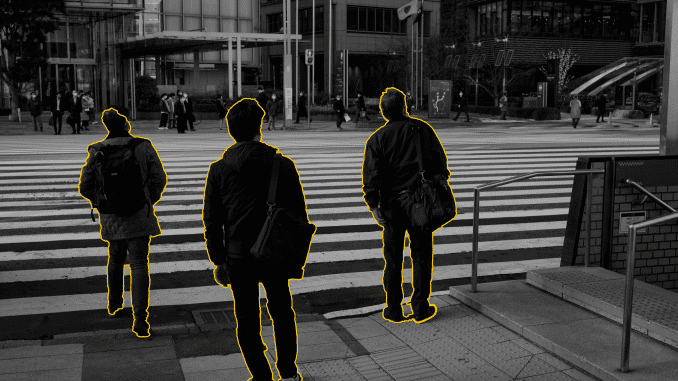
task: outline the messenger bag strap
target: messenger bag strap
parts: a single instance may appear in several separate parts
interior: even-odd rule
[[[419,166],[419,172],[421,176],[421,182],[423,183],[425,182],[424,173],[425,172],[424,168],[422,152],[421,131],[420,127],[410,119],[410,124],[415,131],[416,137],[415,135],[417,155]]]
[[[275,205],[279,173],[282,158],[280,154],[274,153],[273,162],[273,166],[271,180],[269,186],[268,198],[267,203],[269,206],[268,215],[272,215],[272,210]]]

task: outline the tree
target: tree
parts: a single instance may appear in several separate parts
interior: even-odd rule
[[[558,59],[559,64],[558,68],[559,74],[559,79],[558,88],[561,89],[565,88],[566,84],[570,82],[573,78],[573,76],[568,76],[567,73],[571,68],[580,58],[577,54],[573,53],[571,48],[560,48],[556,51],[551,51],[543,55],[547,59]],[[543,66],[539,68],[545,75],[546,73],[545,68]]]
[[[0,41],[2,48],[0,52],[0,83],[7,85],[10,89],[11,109],[10,121],[18,120],[17,109],[20,103],[21,84],[37,77],[36,70],[41,67],[46,68],[48,64],[46,51],[43,47],[47,34],[58,29],[57,14],[65,12],[65,0],[41,0],[37,1],[15,0],[1,0],[0,5]]]

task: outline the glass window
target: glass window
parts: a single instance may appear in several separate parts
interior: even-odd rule
[[[532,1],[531,30],[535,32],[540,32],[543,25],[542,16],[542,6],[541,1]]]
[[[161,0],[146,0],[145,5],[145,11],[152,12],[161,12]]]
[[[521,0],[511,0],[511,21],[510,19],[511,26],[511,32],[516,33],[520,30],[521,26]]]
[[[221,7],[221,16],[237,17],[236,10],[236,5],[235,1],[220,1]]]
[[[601,31],[603,35],[613,35],[612,31],[611,30],[611,24],[610,24],[612,17],[612,7],[608,5],[602,6],[601,25],[602,30]]]
[[[282,24],[282,13],[274,13],[276,14],[271,14],[267,15],[268,32],[271,33],[279,33],[283,25]],[[233,25],[235,26],[235,24],[234,20],[230,20],[233,21]],[[233,28],[232,32],[235,32],[235,28]],[[221,31],[227,32],[227,30],[223,30]]]
[[[657,32],[657,36],[656,41],[661,42],[665,42],[666,16],[665,18],[666,12],[666,2],[659,2],[661,3],[656,3],[657,11],[656,13],[658,17],[657,20],[657,26],[656,30]]]
[[[253,1],[251,0],[239,0],[238,10],[239,16],[240,17],[251,18],[252,16],[252,5]]]
[[[67,43],[67,28],[66,23],[58,23],[58,29],[54,32],[49,34],[49,53],[50,57],[59,58],[68,58]]]
[[[165,15],[165,30],[170,31],[181,31],[183,30],[182,25],[182,16],[169,15]]]
[[[367,21],[367,27],[368,31],[375,31],[375,9],[373,8],[368,8]]]
[[[239,33],[251,33],[253,32],[252,25],[252,20],[239,19]]]
[[[595,31],[593,19],[593,5],[584,3],[582,6],[582,12],[583,30],[583,34],[592,35]]]
[[[349,30],[353,31],[358,30],[358,13],[359,15],[358,7],[354,6],[348,6],[347,9],[347,30]]]
[[[199,1],[191,0],[185,0],[187,1],[183,1],[183,6],[184,14],[190,14],[197,15],[201,14],[201,4]]]
[[[532,27],[532,11],[531,6],[532,8],[531,0],[523,0],[522,5],[523,3],[521,14],[521,31],[529,31]]]
[[[482,5],[478,7],[478,34],[482,36],[486,34],[486,20],[485,16],[486,10],[486,5]]]
[[[182,13],[182,1],[180,0],[164,0],[163,3],[163,8],[164,12],[169,13]]]
[[[204,17],[203,20],[203,26],[206,30],[206,32],[219,32],[219,20],[218,18],[208,17]]]
[[[393,14],[393,10],[391,9],[385,9],[384,12],[384,32],[388,33],[392,32],[392,26],[393,26],[392,22]]]
[[[202,0],[202,9],[203,15],[210,16],[218,16],[219,14],[219,0]]]
[[[365,7],[359,7],[359,30],[362,31],[367,31],[367,8]]]
[[[144,34],[152,34],[161,32],[160,15],[159,13],[154,13],[144,12]]]
[[[581,6],[578,4],[573,4],[573,13],[572,32],[575,34],[581,34],[582,32],[581,23],[582,25],[582,15]]]
[[[316,9],[316,21],[315,19],[316,27],[316,33],[322,33],[324,30],[324,7],[322,6],[317,6]]]
[[[544,1],[542,11],[542,32],[551,33],[553,32],[553,21],[554,16],[553,3],[552,1]]]
[[[193,17],[185,16],[184,19],[184,27],[185,31],[198,31],[202,28],[201,23],[201,18],[199,17]]]
[[[383,21],[384,17],[384,11],[382,8],[378,8],[377,10],[376,8],[375,19],[375,30],[378,32],[384,32],[384,25]]]

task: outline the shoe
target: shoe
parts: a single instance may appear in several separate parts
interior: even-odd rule
[[[338,131],[342,131],[343,130],[342,127],[338,127]]]
[[[195,129],[191,128],[190,131],[197,131]]]
[[[282,381],[302,381],[303,379],[303,377],[299,374],[301,373],[298,373],[293,377],[282,379]]]
[[[78,130],[77,134],[81,134],[80,130],[79,132]]]
[[[124,315],[124,311],[123,307],[118,307],[114,309],[108,309],[107,311],[110,318],[119,318],[123,316]]]
[[[72,131],[72,134],[76,134],[75,130],[73,133]]]
[[[456,121],[457,121],[457,118],[454,118],[451,120]]]
[[[389,322],[398,323],[406,322],[412,320],[412,315],[409,315],[405,316],[402,312],[402,308],[399,314],[391,315],[393,314],[387,314],[386,311],[386,307],[382,312],[382,317]]]
[[[430,305],[427,312],[424,314],[418,315],[414,315],[413,320],[418,324],[422,323],[429,320],[435,316],[437,312],[437,307],[434,305]]]
[[[270,127],[266,130],[271,131]]]
[[[141,322],[138,326],[135,322],[135,325],[132,330],[139,338],[144,338],[148,337],[152,335],[152,331],[149,324],[145,322]]]

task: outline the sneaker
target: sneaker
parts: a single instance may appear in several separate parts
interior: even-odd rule
[[[151,336],[152,332],[150,325],[146,322],[144,321],[137,324],[136,321],[133,328],[133,332],[140,338],[146,338]]]
[[[382,317],[386,320],[393,323],[399,323],[406,322],[412,320],[412,315],[403,316],[402,309],[401,309],[400,313],[392,314],[387,314],[386,311],[386,307],[382,312]]]
[[[437,312],[437,306],[433,305],[430,305],[427,312],[423,314],[418,315],[414,315],[414,319],[415,323],[420,324],[425,322],[429,320],[435,316]]]
[[[298,373],[293,377],[282,379],[282,381],[303,381],[303,377],[299,374],[301,373]]]

